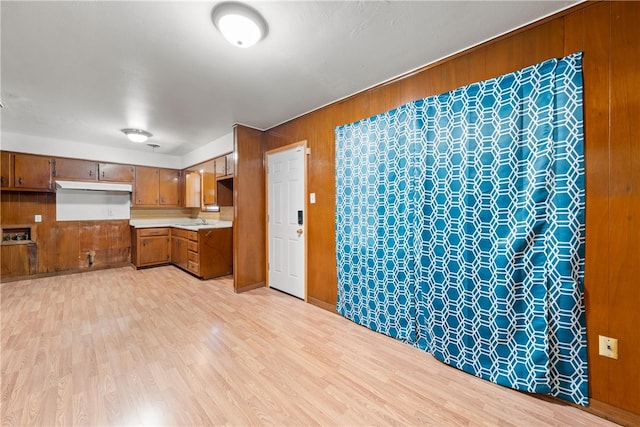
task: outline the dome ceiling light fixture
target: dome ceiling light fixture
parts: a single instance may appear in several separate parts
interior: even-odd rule
[[[221,33],[227,41],[238,47],[247,48],[252,46],[265,37],[268,31],[267,23],[261,15],[254,9],[242,3],[236,2],[225,2],[217,4],[212,10],[211,18],[215,26]]]
[[[131,128],[120,129],[129,139],[131,141],[135,143],[142,143],[146,142],[148,138],[153,135],[149,132],[141,129]]]

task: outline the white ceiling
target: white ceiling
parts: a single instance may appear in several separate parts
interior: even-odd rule
[[[181,156],[230,132],[235,122],[264,130],[342,98],[566,8],[576,1],[528,1],[390,2],[356,1],[343,2],[305,1],[248,2],[264,16],[269,26],[268,37],[250,49],[239,49],[226,42],[211,23],[210,13],[216,2],[90,1],[64,1],[38,2],[1,1],[1,65],[2,131],[121,148],[151,151],[150,147],[130,143],[119,130],[126,127],[144,128],[155,135],[148,141],[161,145],[157,152]]]

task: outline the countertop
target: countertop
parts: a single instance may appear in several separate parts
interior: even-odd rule
[[[166,219],[150,219],[130,220],[129,222],[130,226],[137,228],[148,228],[171,227],[195,231],[202,229],[225,228],[232,228],[232,221],[214,220],[207,220],[207,224],[202,224],[202,221],[198,219],[180,218],[168,218]]]

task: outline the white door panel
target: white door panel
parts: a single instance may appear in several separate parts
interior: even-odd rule
[[[306,220],[304,213],[305,196],[304,191],[304,149],[302,145],[290,149],[273,153],[267,155],[268,177],[268,200],[269,270],[268,274],[269,286],[303,299],[305,298],[305,241],[304,224],[300,225],[298,221],[298,211],[303,212],[303,220]]]

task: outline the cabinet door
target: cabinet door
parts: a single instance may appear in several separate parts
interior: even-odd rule
[[[217,203],[216,194],[216,178],[215,174],[208,172],[204,172],[202,179],[202,189],[203,205],[214,205]]]
[[[47,191],[51,191],[51,158],[35,155],[16,153],[14,159],[14,187],[20,188]]]
[[[185,207],[190,208],[201,208],[201,177],[199,172],[187,172],[184,179],[185,185]]]
[[[235,174],[235,170],[234,153],[230,153],[226,155],[226,175],[233,175]]]
[[[214,164],[215,172],[216,176],[222,176],[226,175],[227,171],[226,161],[226,157],[222,156],[214,159]]]
[[[169,236],[154,236],[152,237],[141,237],[140,242],[139,254],[140,260],[140,265],[149,265],[165,263],[170,261],[169,250]]]
[[[29,243],[31,244],[9,245],[1,245],[0,262],[1,266],[0,273],[3,277],[21,277],[36,274],[36,243]]]
[[[163,206],[180,206],[180,171],[171,169],[159,169],[159,204]]]
[[[13,187],[13,171],[11,159],[12,159],[12,154],[4,151],[0,153],[1,158],[0,169],[0,187]]]
[[[86,180],[97,180],[98,170],[98,166],[97,162],[85,160],[61,158],[55,159],[53,176],[57,179]]]
[[[157,206],[159,197],[159,172],[158,168],[136,166],[135,170],[134,191],[134,206]]]
[[[99,163],[99,180],[105,181],[124,182],[133,182],[133,174],[134,168],[129,165],[118,164],[108,163]]]
[[[171,237],[171,262],[176,265],[186,269],[188,266],[188,251],[187,240],[183,238],[177,237]]]

